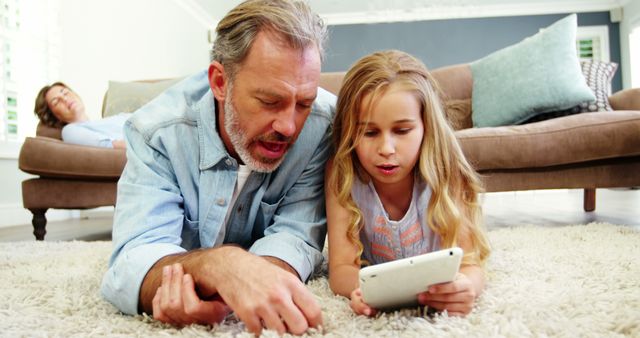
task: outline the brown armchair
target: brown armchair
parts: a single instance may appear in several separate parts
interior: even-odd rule
[[[21,149],[19,160],[19,167],[22,171],[39,176],[22,182],[23,206],[32,212],[33,216],[32,222],[36,239],[43,240],[46,233],[45,227],[47,221],[45,215],[49,208],[60,209],[85,209],[115,205],[116,197],[116,185],[126,162],[125,149],[112,149],[75,145],[62,142],[60,135],[60,129],[48,127],[41,124],[37,128],[36,137],[27,137]]]
[[[36,239],[43,240],[46,233],[46,213],[48,209],[88,209],[105,206],[115,206],[116,200],[117,183],[126,163],[125,150],[94,147],[64,143],[61,138],[61,128],[54,128],[39,124],[36,131],[36,137],[27,137],[21,149],[19,159],[19,167],[22,171],[39,176],[22,182],[23,206],[32,212],[33,216],[32,222]],[[132,112],[181,79],[180,78],[171,79],[124,82],[111,81],[104,97],[101,116],[106,117],[123,112]]]

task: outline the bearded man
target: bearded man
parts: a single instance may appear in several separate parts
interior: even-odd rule
[[[232,311],[252,333],[259,334],[263,328],[299,334],[322,323],[321,307],[303,283],[321,262],[326,229],[323,183],[324,166],[330,151],[328,134],[335,108],[335,97],[318,87],[326,28],[304,1],[282,0],[249,0],[232,9],[219,23],[208,70],[183,80],[137,111],[125,124],[127,163],[118,185],[118,195],[113,230],[114,251],[101,287],[104,297],[126,314],[146,312],[161,321],[179,326],[193,323],[210,324],[220,322]]]

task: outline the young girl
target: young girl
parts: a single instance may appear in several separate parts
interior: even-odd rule
[[[359,60],[346,75],[339,93],[333,135],[336,152],[327,167],[326,194],[328,226],[330,286],[335,293],[349,297],[352,309],[359,314],[374,315],[376,310],[364,303],[359,287],[358,272],[362,264],[375,264],[456,246],[461,247],[465,253],[460,271],[454,281],[430,287],[428,291],[417,296],[420,303],[441,311],[447,310],[449,315],[466,315],[471,311],[475,300],[485,286],[482,266],[490,251],[481,223],[481,211],[478,201],[480,184],[475,172],[467,162],[445,117],[435,81],[421,62],[406,53],[391,50],[372,54]]]

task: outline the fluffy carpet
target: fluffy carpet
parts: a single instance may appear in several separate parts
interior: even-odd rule
[[[464,319],[437,315],[433,318],[422,316],[417,309],[384,314],[372,319],[353,315],[345,299],[331,294],[325,277],[317,277],[308,284],[322,304],[325,325],[322,331],[309,331],[308,336],[331,336],[476,337],[504,336],[511,337],[589,337],[640,336],[640,232],[631,228],[604,224],[591,224],[582,226],[505,228],[488,232],[494,251],[488,264],[488,284],[473,313]],[[187,336],[191,337],[230,336],[252,336],[244,331],[241,323],[231,320],[212,327],[195,325],[179,329],[160,324],[145,316],[124,316],[100,297],[99,286],[111,248],[111,242],[30,242],[0,243],[0,336],[14,337],[25,336],[87,337],[96,336]],[[264,336],[277,336],[272,332],[265,332]]]

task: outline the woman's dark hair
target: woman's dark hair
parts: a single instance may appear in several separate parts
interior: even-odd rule
[[[35,114],[43,124],[52,127],[60,127],[66,124],[61,121],[54,115],[47,102],[46,97],[47,92],[54,86],[61,86],[70,90],[70,88],[65,84],[61,82],[56,82],[52,84],[45,86],[41,89],[36,97],[35,104],[34,112]]]

